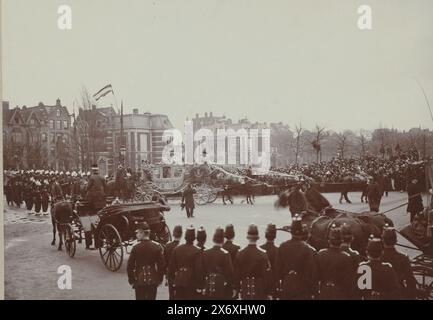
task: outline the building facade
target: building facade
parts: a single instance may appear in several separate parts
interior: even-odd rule
[[[75,122],[76,123],[74,135],[77,142],[78,155],[81,170],[87,170],[92,163],[98,164],[101,174],[112,174],[120,163],[134,171],[138,171],[145,162],[152,163],[157,163],[161,162],[163,149],[166,144],[162,138],[164,130],[173,128],[168,116],[160,114],[152,114],[148,112],[140,113],[138,109],[134,108],[132,114],[125,114],[122,116],[111,107],[107,107],[99,108],[93,107],[92,110],[86,110],[80,109],[79,114]],[[121,139],[121,134],[123,126],[123,139]]]
[[[55,105],[46,105],[41,102],[36,106],[32,107],[23,106],[10,109],[8,101],[2,101],[3,123],[3,145],[4,149],[3,156],[5,168],[20,168],[24,169],[41,168],[50,168],[54,170],[68,170],[72,168],[74,164],[71,160],[71,154],[73,150],[71,148],[71,117],[66,107],[62,105],[58,98]]]
[[[292,136],[288,125],[281,123],[251,122],[246,118],[240,119],[236,122],[224,116],[214,116],[212,112],[208,113],[206,112],[203,117],[198,114],[191,120],[194,133],[201,129],[210,129],[214,134],[215,139],[214,143],[215,155],[217,151],[217,140],[216,135],[218,129],[223,129],[227,131],[231,129],[235,132],[244,129],[248,132],[252,129],[256,129],[258,133],[257,146],[254,146],[259,153],[266,150],[270,151],[270,166],[276,167],[286,165],[288,160],[288,154],[289,150],[288,143]],[[236,161],[236,165],[249,165],[251,162],[251,144],[248,145],[249,150],[246,159],[241,157],[241,142],[238,136],[235,147],[236,153],[235,157]],[[269,142],[269,148],[265,148],[263,144],[267,140],[264,140],[264,129],[268,129],[270,133]],[[228,140],[226,137],[225,144],[225,151],[228,152]],[[216,155],[212,161],[217,161]],[[227,163],[229,163],[227,154],[226,157]],[[195,146],[196,148],[199,143],[196,143]]]

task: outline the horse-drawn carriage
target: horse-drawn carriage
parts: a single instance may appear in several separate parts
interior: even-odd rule
[[[232,189],[234,193],[240,193],[245,184],[246,177],[230,173],[218,166],[205,164],[201,165],[188,166],[172,165],[163,165],[150,167],[144,170],[143,176],[144,178],[136,188],[135,201],[147,201],[155,198],[156,195],[170,196],[179,195],[183,192],[187,185],[191,184],[195,188],[194,198],[196,205],[202,205],[214,202],[225,185],[229,185]]]
[[[433,236],[428,233],[433,231],[432,227],[428,230],[429,226],[422,221],[418,220],[406,226],[397,232],[410,244],[398,243],[397,245],[413,251],[415,255],[411,260],[411,267],[417,281],[418,298],[426,300],[433,300]],[[427,208],[424,212],[422,217],[425,217],[424,214],[433,214]]]
[[[125,250],[128,253],[128,247],[134,245],[136,225],[141,222],[147,222],[151,230],[151,239],[158,242],[163,246],[171,240],[171,236],[170,231],[164,219],[164,212],[170,210],[170,207],[164,205],[156,202],[148,202],[124,204],[116,204],[108,206],[97,212],[93,209],[91,205],[85,202],[77,202],[74,209],[72,202],[65,201],[54,204],[53,218],[57,226],[59,235],[59,250],[64,242],[66,252],[71,258],[75,256],[77,242],[81,243],[83,238],[91,236],[94,240],[95,246],[99,251],[101,259],[105,266],[111,271],[115,271],[119,270],[122,264]]]
[[[276,207],[289,207],[291,213],[300,212],[300,216],[304,225],[308,228],[309,234],[308,243],[318,250],[328,247],[327,246],[328,233],[332,225],[339,227],[345,224],[350,227],[351,232],[353,236],[352,248],[358,251],[364,256],[369,236],[381,237],[383,228],[386,224],[393,226],[393,221],[382,213],[370,212],[354,213],[332,208],[324,197],[319,193],[312,193],[313,197],[306,197],[298,190],[294,190],[280,195],[276,203]],[[423,215],[423,220],[419,223],[412,223],[397,231],[401,236],[407,240],[410,244],[405,244],[400,241],[396,244],[419,253],[410,260],[412,270],[417,282],[417,299],[433,299],[433,229],[430,223],[433,216],[433,212],[426,209]],[[276,230],[290,232],[290,227],[286,226]],[[321,204],[322,208],[317,211],[317,204]]]

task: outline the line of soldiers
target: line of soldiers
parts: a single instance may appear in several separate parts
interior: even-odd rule
[[[90,177],[91,173],[77,172],[73,171],[69,172],[41,170],[31,170],[25,171],[4,171],[4,192],[8,206],[14,205],[19,208],[24,204],[29,214],[44,215],[48,215],[49,203],[61,198],[70,198],[74,201],[80,197],[84,198],[85,194],[85,187]]]
[[[179,224],[173,230],[174,241],[168,243],[164,249],[157,243],[149,244],[148,236],[135,247],[128,262],[128,281],[136,289],[137,299],[155,299],[157,287],[162,283],[165,274],[169,292],[169,299],[181,300],[190,299],[232,299],[253,300],[276,299],[414,299],[416,295],[416,281],[411,271],[408,257],[394,249],[397,240],[395,229],[386,225],[381,238],[371,238],[368,243],[365,258],[351,248],[353,236],[348,225],[332,226],[328,237],[329,247],[318,252],[307,243],[309,235],[306,225],[302,225],[300,217],[296,216],[291,227],[292,238],[277,247],[274,242],[277,230],[275,225],[269,223],[265,233],[266,243],[258,247],[259,232],[255,224],[250,225],[247,233],[248,245],[242,249],[233,242],[235,235],[233,225],[228,225],[224,230],[219,227],[214,231],[212,248],[205,248],[206,232],[202,227],[196,232],[193,226],[188,227],[184,235],[185,242],[181,244],[182,228]],[[144,270],[148,270],[147,279],[157,279],[150,282],[142,282]],[[153,293],[146,296],[139,293],[147,290]]]

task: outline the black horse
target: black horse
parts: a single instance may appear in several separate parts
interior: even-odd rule
[[[65,226],[73,221],[73,206],[72,202],[66,200],[62,200],[55,203],[51,206],[51,220],[53,228],[53,239],[51,243],[54,246],[56,243],[56,232],[58,233],[59,241],[58,250],[61,251],[63,244],[63,237],[66,230]]]
[[[302,192],[298,187],[281,193],[275,205],[277,208],[282,207],[288,207],[292,215],[299,214],[302,219],[302,223],[306,225],[310,233],[309,243],[318,250],[327,247],[327,237],[329,229],[332,224],[339,226],[346,224],[350,227],[354,237],[353,248],[364,253],[370,235],[380,236],[384,225],[387,224],[392,226],[393,222],[383,214],[374,212],[352,213],[339,210],[332,207],[324,196],[315,190],[311,192]]]

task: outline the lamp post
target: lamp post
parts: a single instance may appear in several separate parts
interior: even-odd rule
[[[122,165],[123,167],[125,164],[125,158],[126,152],[126,148],[122,146],[120,149],[120,162]]]

